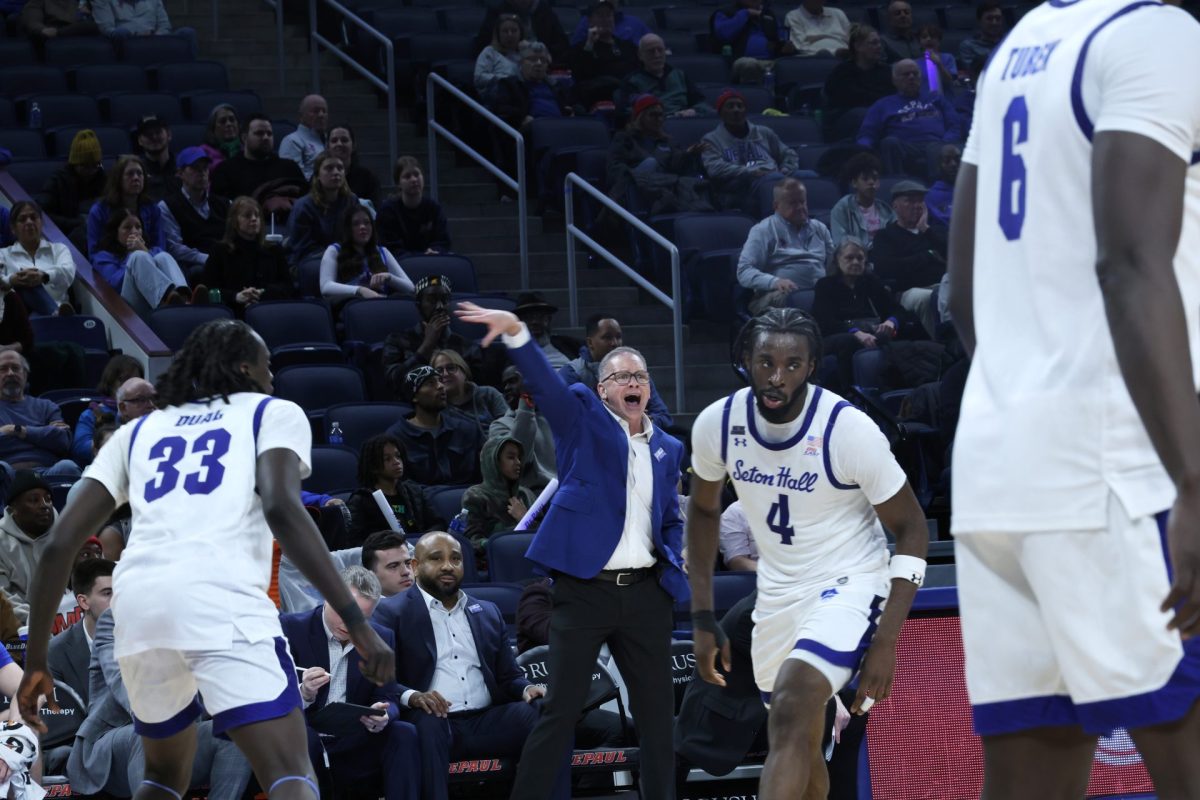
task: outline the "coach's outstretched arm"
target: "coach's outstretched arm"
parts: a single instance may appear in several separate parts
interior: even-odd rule
[[[48,541],[31,580],[30,607],[24,675],[18,691],[17,702],[24,721],[38,732],[46,732],[46,727],[38,715],[37,699],[40,694],[53,699],[53,678],[47,665],[47,652],[54,616],[65,591],[76,556],[86,540],[110,518],[115,507],[115,500],[102,483],[85,477],[67,505],[45,537]],[[50,698],[50,708],[57,707]]]
[[[691,479],[686,528],[688,578],[691,590],[694,653],[698,672],[705,681],[721,686],[726,686],[725,678],[716,670],[716,655],[720,653],[722,670],[731,671],[731,648],[714,616],[712,583],[719,543],[719,526],[721,515],[721,503],[722,481],[706,481],[693,474]]]
[[[1200,410],[1195,389],[1186,315],[1174,269],[1174,259],[1180,237],[1188,162],[1161,144],[1141,134],[1103,130],[1094,136],[1092,163],[1092,194],[1097,242],[1097,272],[1117,358],[1128,389],[1155,450],[1177,488],[1177,497],[1169,517],[1168,540],[1175,581],[1161,608],[1166,612],[1178,605],[1168,625],[1188,638],[1200,632]]]
[[[850,709],[851,713],[864,713],[869,709],[861,707],[868,696],[875,702],[885,700],[890,694],[894,677],[897,643],[901,628],[911,609],[921,578],[913,579],[898,573],[904,557],[918,559],[923,563],[927,555],[929,535],[923,512],[908,482],[890,499],[874,507],[877,515],[885,527],[894,534],[896,544],[891,573],[893,577],[885,608],[860,669],[858,692]]]
[[[256,465],[256,479],[266,521],[285,554],[341,617],[360,657],[359,665],[363,675],[378,686],[395,679],[394,654],[373,629],[341,579],[317,527],[299,500],[301,483],[298,456],[287,448],[275,448],[259,454]]]

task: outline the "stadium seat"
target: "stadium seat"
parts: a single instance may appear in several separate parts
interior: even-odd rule
[[[60,93],[58,94],[42,94],[29,98],[24,105],[26,118],[33,103],[37,103],[41,112],[42,122],[41,127],[45,130],[67,125],[90,126],[101,123],[100,108],[95,98],[78,94]]]
[[[694,652],[693,650],[694,644],[691,640],[673,640],[671,644],[672,674],[672,681],[675,695],[674,714],[678,715],[686,689],[696,676]]]
[[[198,146],[203,143],[206,132],[206,125],[201,123],[187,123],[179,123],[171,125],[172,143],[173,150],[178,151],[190,146]]]
[[[113,63],[117,60],[111,39],[101,36],[56,38],[45,39],[45,63],[69,69],[87,65],[95,65]]]
[[[79,388],[75,389],[62,389],[43,392],[39,397],[54,403],[58,406],[64,421],[73,429],[84,411],[93,403],[102,399],[94,389]]]
[[[827,145],[785,142],[796,150],[798,158],[798,168],[808,170],[817,171],[817,166],[821,158],[829,149]],[[881,193],[881,196],[886,196]]]
[[[410,329],[420,322],[420,316],[414,301],[410,299],[395,298],[382,300],[376,299],[354,299],[345,304],[342,309],[341,319],[344,329],[344,339],[346,344],[359,343],[369,348],[382,343],[388,335]]]
[[[457,59],[467,59],[477,56],[473,49],[472,40],[457,33],[442,33],[438,32],[411,37],[407,42],[407,57],[412,64],[428,66],[436,62]],[[398,45],[404,40],[397,40]]]
[[[581,9],[568,5],[554,6],[552,10],[558,18],[560,24],[564,31],[569,35],[575,29],[581,14]]]
[[[35,64],[7,66],[0,70],[0,93],[8,97],[15,98],[38,94],[65,93],[68,89],[66,74],[62,68],[55,66],[47,66]]]
[[[711,117],[674,117],[666,120],[664,124],[664,131],[674,144],[680,147],[685,148],[700,141],[706,134],[714,130],[719,122]]]
[[[823,84],[829,75],[841,60],[831,57],[791,56],[777,59],[774,68],[775,89],[777,97],[786,97],[789,90],[796,85]]]
[[[811,289],[803,289],[791,292],[788,297],[787,302],[788,307],[796,308],[811,313],[815,297],[815,290]]]
[[[477,292],[477,282],[474,264],[469,258],[459,255],[418,255],[404,257],[402,269],[415,284],[422,277],[433,275],[445,275],[450,279],[454,295],[463,294],[473,294]]]
[[[937,9],[936,12],[939,19],[938,23],[943,30],[973,31],[978,25],[975,7],[970,5],[962,6],[948,6]]]
[[[146,69],[140,65],[112,63],[81,66],[73,72],[73,84],[76,92],[91,96],[98,96],[111,93],[118,87],[121,91],[144,92],[149,89]]]
[[[356,451],[372,436],[384,433],[392,425],[413,412],[412,405],[388,402],[354,402],[331,405],[326,409],[324,423],[325,441],[328,441],[328,431],[335,421],[339,424],[343,435],[343,445]]]
[[[723,320],[731,319],[735,280],[733,266],[750,230],[757,220],[743,214],[723,213],[680,216],[675,221],[673,241],[679,249],[688,317],[703,313],[708,319]]]
[[[263,339],[270,351],[272,367],[276,369],[295,364],[310,363],[345,363],[345,356],[337,343],[332,320],[328,307],[319,301],[268,301],[254,304],[246,309],[244,319]]]
[[[282,368],[274,377],[275,396],[298,403],[312,418],[321,418],[329,406],[341,403],[358,403],[366,401],[366,393],[362,374],[357,368],[346,365],[318,364],[305,364]]]
[[[779,116],[755,116],[749,121],[767,127],[777,134],[783,143],[794,146],[799,143],[810,143],[817,144],[822,141],[822,134],[820,126],[812,117],[797,115],[783,117]]]
[[[854,353],[852,361],[852,371],[854,386],[870,389],[878,389],[884,386],[883,376],[885,364],[883,352],[878,348],[863,348]]]
[[[0,130],[0,146],[8,149],[16,160],[46,159],[45,139],[39,130],[32,130],[25,128],[6,128]]]
[[[714,602],[714,610],[718,619],[743,598],[755,591],[757,573],[752,571],[723,571],[714,573],[712,586]]]
[[[296,123],[290,120],[276,119],[271,119],[274,141],[278,143],[282,141],[285,137],[297,129]]]
[[[489,309],[500,309],[508,311],[515,311],[516,303],[512,298],[487,295],[459,296],[455,293],[455,301],[468,301]],[[480,341],[486,333],[486,327],[479,324],[466,323],[456,316],[452,316],[450,326],[452,332],[456,333],[471,341]]]
[[[244,120],[252,115],[263,111],[262,100],[256,92],[248,90],[239,91],[221,90],[203,90],[190,93],[186,97],[189,119],[199,122],[206,122],[213,108],[220,104],[226,103],[233,106],[240,120]],[[275,135],[277,146],[282,137]]]
[[[134,128],[144,116],[156,115],[171,125],[182,122],[185,118],[179,98],[171,94],[163,92],[131,92],[110,95],[107,99],[108,119],[114,124]]]
[[[363,13],[366,21],[378,31],[389,38],[430,33],[442,33],[439,15],[425,9],[397,7],[386,7]],[[478,29],[478,25],[475,30],[468,32],[473,36]]]
[[[186,61],[193,58],[190,42],[184,37],[172,35],[158,35],[142,37],[131,37],[120,40],[120,50],[121,62],[146,65]]]
[[[63,162],[58,160],[29,160],[27,161],[15,161],[6,166],[4,171],[20,184],[31,196],[41,191],[51,176],[62,166]]]
[[[355,451],[343,446],[329,445],[317,445],[312,448],[311,475],[302,481],[302,488],[306,491],[323,494],[327,494],[357,487],[357,455]]]
[[[0,126],[13,126],[17,123],[16,111],[13,102],[6,98],[0,97]]]
[[[75,125],[68,125],[55,128],[46,132],[52,155],[65,159],[69,154],[70,146],[76,134],[86,128],[93,130],[100,144],[101,152],[109,158],[122,154],[131,152],[132,144],[129,131],[120,127],[100,125],[94,127]]]
[[[39,342],[59,341],[72,342],[80,345],[86,351],[98,351],[107,354],[109,349],[107,333],[103,321],[96,316],[75,315],[47,317],[39,316],[32,317],[30,321],[35,340]]]
[[[435,517],[443,520],[448,524],[463,511],[462,498],[469,487],[461,486],[442,486],[440,487],[431,487],[426,492],[426,499]]]
[[[460,35],[474,37],[481,27],[486,16],[486,8],[479,6],[455,6],[439,8],[437,12],[442,31]]]
[[[510,638],[515,638],[516,616],[523,587],[515,584],[493,582],[468,584],[465,580],[462,589],[470,598],[488,601],[497,604],[510,633]]]
[[[707,31],[710,27],[710,18],[717,9],[710,7],[701,7],[682,5],[677,6],[661,7],[654,9],[659,28],[664,30],[687,31]]]
[[[673,31],[668,30],[659,32],[671,57],[697,55],[702,54],[696,39],[695,33],[691,31]],[[624,13],[629,13],[629,8],[622,9]]]
[[[534,563],[526,559],[525,555],[532,541],[534,534],[522,531],[500,532],[488,538],[486,546],[488,561],[489,576],[492,581],[506,583],[518,583],[536,576]]]
[[[209,90],[223,91],[228,89],[229,81],[225,64],[215,61],[203,60],[161,64],[157,67],[155,84],[158,91],[176,94]]]
[[[673,57],[669,62],[673,69],[682,70],[693,83],[702,84],[720,84],[728,86],[731,82],[730,67],[722,56],[708,54],[684,56]],[[715,120],[709,120],[715,124]]]
[[[218,319],[232,319],[234,314],[227,306],[213,304],[211,305],[187,305],[160,307],[150,312],[147,319],[149,326],[168,348],[173,351],[180,349],[193,330],[210,321]]]
[[[23,38],[0,39],[0,64],[4,65],[0,72],[18,68],[14,65],[22,65],[35,64],[38,60],[31,41]]]

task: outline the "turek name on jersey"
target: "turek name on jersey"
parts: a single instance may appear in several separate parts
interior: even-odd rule
[[[732,476],[734,480],[791,490],[812,493],[820,477],[819,473],[805,471],[798,476],[794,478],[790,466],[780,466],[777,473],[771,474],[763,472],[753,465],[746,467],[744,460],[739,459],[735,462]]]

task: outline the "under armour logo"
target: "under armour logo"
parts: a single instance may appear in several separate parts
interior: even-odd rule
[[[743,447],[747,446],[747,438],[735,437],[734,442],[735,447]]]

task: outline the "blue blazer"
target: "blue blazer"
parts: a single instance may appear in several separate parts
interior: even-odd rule
[[[437,661],[436,643],[428,608],[420,590],[415,584],[406,591],[383,600],[377,607],[372,618],[373,623],[394,635],[397,677],[401,695],[410,689],[422,692],[429,690],[433,682]],[[523,700],[523,693],[529,682],[517,664],[505,637],[505,624],[499,608],[493,603],[466,595],[458,601],[466,604],[466,614],[474,639],[484,679],[494,705]]]
[[[626,509],[626,484],[628,464],[628,436],[592,388],[577,384],[568,387],[546,360],[533,340],[509,351],[540,411],[548,421],[554,437],[559,486],[527,552],[527,558],[547,569],[586,579],[594,578],[610,559],[623,533]],[[684,445],[655,425],[649,444],[653,467],[652,537],[660,569],[659,582],[677,603],[690,599],[690,592],[682,564],[682,520],[679,512],[677,490]]]
[[[330,667],[327,640],[322,620],[323,604],[313,609],[296,613],[280,615],[280,622],[296,666],[303,668],[317,666],[328,671]],[[348,661],[346,702],[366,706],[379,702],[388,702],[388,716],[393,720],[399,717],[399,698],[402,692],[396,683],[390,682],[378,687],[363,677],[358,665],[358,658],[352,654]],[[305,711],[306,718],[314,714],[326,704],[329,688],[328,683],[318,691],[316,699]],[[372,623],[376,631],[387,644],[394,649],[394,641],[391,631],[380,625]]]

